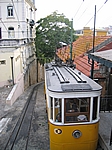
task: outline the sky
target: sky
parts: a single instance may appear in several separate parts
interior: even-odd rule
[[[51,14],[55,11],[56,11],[60,14],[64,13],[63,14],[70,20],[73,19],[73,26],[75,30],[78,29],[83,29],[84,27],[88,27],[93,28],[94,26],[95,7],[96,5],[96,17],[95,26],[98,30],[99,29],[103,27],[107,27],[111,25],[112,25],[112,0],[35,0],[35,4],[37,9],[36,14],[36,21],[42,18],[46,17]]]

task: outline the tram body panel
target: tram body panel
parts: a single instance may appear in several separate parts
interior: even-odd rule
[[[50,141],[51,145],[51,150],[55,150],[55,148],[57,148],[58,145],[59,150],[61,146],[62,149],[61,150],[69,150],[67,149],[74,150],[95,150],[97,146],[98,136],[98,134],[99,122],[98,122],[94,124],[83,125],[79,125],[63,126],[57,126],[50,123],[49,124]],[[77,130],[79,130],[81,133],[82,135],[80,136],[82,137],[76,138],[73,136],[73,132]]]

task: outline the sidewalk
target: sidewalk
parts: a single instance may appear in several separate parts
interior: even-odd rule
[[[4,87],[0,88],[0,120],[4,114],[5,116],[5,114],[6,110],[5,112],[6,103],[6,99],[11,91],[13,87],[11,86],[6,86],[8,87]]]
[[[5,118],[9,118],[9,117],[11,118],[15,113],[19,115],[21,112],[30,94],[33,89],[34,85],[30,87],[25,91],[24,92],[15,102],[12,106],[11,106],[7,104],[6,103],[6,99],[11,91],[11,89],[14,87],[6,87],[0,88],[0,127],[2,126],[1,123],[4,117]]]
[[[31,127],[28,138],[27,149],[30,150],[49,150],[49,139],[48,124],[46,110],[46,102],[44,98],[44,84],[42,84],[37,90],[36,104],[35,104],[33,116],[32,120]],[[6,144],[10,138],[11,133],[12,133],[19,118],[21,114],[22,110],[31,94],[33,89],[34,89],[35,85],[34,85],[30,87],[15,101],[15,103],[11,106],[9,106],[5,104],[5,97],[7,97],[6,94],[8,89],[5,89],[4,94],[2,93],[4,95],[5,95],[4,99],[1,99],[1,102],[4,101],[4,105],[0,105],[0,109],[4,110],[2,111],[4,112],[0,113],[1,118],[0,119],[0,150],[4,150]],[[25,139],[19,139],[14,148],[14,150],[24,150],[25,148],[22,143],[26,142],[23,140]],[[3,92],[3,88],[2,91]]]

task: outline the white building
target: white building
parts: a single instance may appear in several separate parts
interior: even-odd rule
[[[24,88],[26,88],[30,85],[36,83],[37,79],[36,69],[35,48],[34,40],[35,36],[35,10],[36,12],[35,4],[35,0],[0,0],[0,87],[12,84],[17,86],[16,91],[18,91],[19,95],[24,91]]]

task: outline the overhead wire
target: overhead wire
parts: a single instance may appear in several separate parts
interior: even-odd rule
[[[81,18],[85,13],[91,4],[91,1],[82,13],[78,19],[79,21]]]
[[[79,21],[80,19],[84,14],[88,8],[88,6],[83,12],[78,19]]]
[[[76,12],[76,13],[73,18],[76,17],[77,14],[81,8],[82,4],[83,4],[84,0],[83,1],[80,5]]]
[[[11,0],[12,3],[16,14],[18,22],[19,22],[20,24],[19,19],[15,6],[13,0]]]
[[[14,4],[13,0],[10,1],[13,3],[13,8],[14,6],[15,11],[19,24],[20,24],[18,15],[17,14]],[[9,32],[6,26],[5,27],[5,23],[1,20],[3,19],[0,19],[1,22],[5,28],[7,32]]]
[[[80,16],[80,18],[79,16],[77,20],[78,22],[85,13],[91,4],[91,2],[90,2],[83,12]],[[74,18],[75,18],[81,8],[83,3],[85,1],[83,0],[83,2],[82,2],[77,10],[75,16],[74,14]],[[93,0],[92,3],[94,2]]]
[[[18,23],[21,29],[22,35],[23,33],[23,31],[21,27],[18,15],[14,4],[13,0],[11,0],[12,3],[17,17]]]
[[[1,18],[0,20],[1,22],[5,28],[8,33],[8,30],[3,21],[2,20]]]
[[[102,9],[108,0],[106,0],[103,4],[98,10],[97,13]],[[85,26],[93,19],[93,15],[88,22],[87,22]]]

